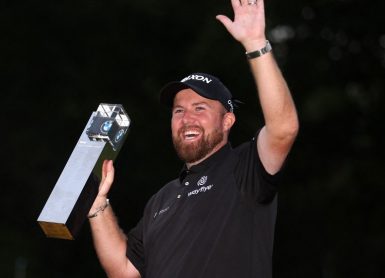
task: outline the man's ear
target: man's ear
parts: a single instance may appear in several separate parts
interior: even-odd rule
[[[223,125],[224,131],[229,131],[235,122],[236,120],[235,114],[230,112],[227,112],[223,117]]]

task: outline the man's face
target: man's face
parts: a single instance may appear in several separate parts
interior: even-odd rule
[[[177,153],[180,158],[187,163],[196,163],[210,155],[223,146],[227,141],[227,133],[225,136],[224,116],[227,112],[219,101],[207,99],[199,95],[190,89],[186,89],[177,93],[174,99],[174,103],[172,113],[172,121],[171,123],[173,143]]]

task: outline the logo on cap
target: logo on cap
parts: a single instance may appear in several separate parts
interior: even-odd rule
[[[212,79],[210,79],[207,77],[200,75],[190,75],[181,80],[181,82],[185,82],[192,79],[193,80],[201,81],[207,83],[208,85],[211,81],[212,83]]]

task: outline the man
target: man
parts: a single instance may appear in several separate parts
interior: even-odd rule
[[[265,124],[252,140],[233,149],[228,142],[228,136],[235,119],[231,94],[217,77],[202,73],[192,74],[180,81],[167,84],[161,92],[161,102],[172,106],[172,118],[171,122],[173,143],[179,156],[185,163],[179,177],[167,184],[148,201],[141,221],[126,236],[120,229],[106,197],[114,178],[114,169],[111,161],[105,161],[98,195],[90,211],[90,222],[96,251],[102,265],[109,277],[153,277],[160,278],[183,277],[272,277],[272,253],[276,212],[277,180],[282,166],[298,132],[298,122],[295,107],[288,88],[271,52],[271,47],[265,36],[264,1],[231,0],[234,11],[234,21],[223,15],[216,16],[235,39],[244,46],[256,84]]]

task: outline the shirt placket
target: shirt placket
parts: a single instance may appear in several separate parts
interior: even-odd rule
[[[186,175],[181,182],[181,189],[177,195],[177,199],[181,201],[184,200],[186,200],[187,196],[187,194],[192,187],[191,185],[194,178],[194,174],[190,173],[192,172],[188,170],[186,171]]]

